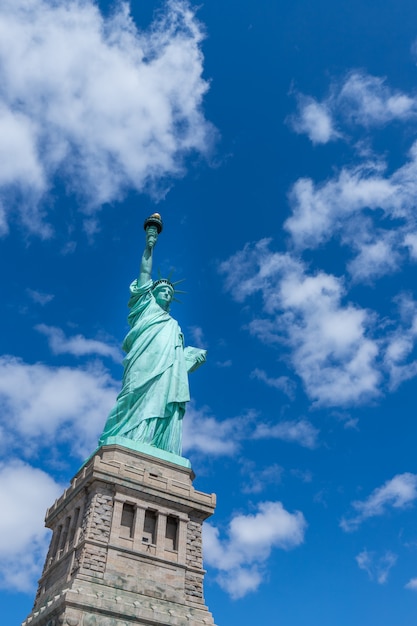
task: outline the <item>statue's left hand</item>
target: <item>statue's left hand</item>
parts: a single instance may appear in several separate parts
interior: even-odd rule
[[[206,350],[192,347],[185,347],[185,357],[187,364],[187,369],[189,373],[193,372],[203,364],[206,360]]]
[[[202,351],[196,358],[196,366],[198,366],[205,362],[206,360],[206,351]]]

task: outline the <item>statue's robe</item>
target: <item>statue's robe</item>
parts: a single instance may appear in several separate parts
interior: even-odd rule
[[[181,455],[182,423],[186,402],[190,401],[188,379],[188,371],[194,362],[193,348],[184,349],[184,339],[178,323],[158,305],[152,292],[152,280],[139,288],[136,279],[130,286],[131,296],[129,302],[130,311],[128,321],[131,328],[123,342],[123,348],[126,353],[122,390],[114,407],[108,417],[99,445],[103,445],[109,437],[121,436],[148,444]]]

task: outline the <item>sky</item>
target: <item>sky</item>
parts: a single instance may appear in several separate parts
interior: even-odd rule
[[[184,421],[184,455],[192,461],[196,489],[217,495],[217,512],[205,525],[205,598],[218,626],[278,623],[283,626],[414,626],[417,614],[417,462],[416,458],[417,300],[417,4],[410,0],[258,0],[187,2],[180,0],[136,0],[131,3],[84,0],[3,0],[0,6],[0,255],[2,270],[0,369],[0,601],[4,626],[19,624],[30,611],[51,534],[43,528],[44,514],[94,448],[122,383],[121,344],[127,330],[128,286],[137,275],[144,244],[143,219],[157,210],[165,224],[155,249],[155,269],[173,276],[187,293],[171,307],[189,345],[207,349],[207,363],[190,377],[191,399]]]

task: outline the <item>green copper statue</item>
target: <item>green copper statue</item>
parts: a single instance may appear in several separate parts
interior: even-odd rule
[[[152,446],[181,456],[182,448],[182,424],[186,403],[190,400],[188,380],[188,373],[198,368],[206,360],[206,351],[184,346],[183,334],[178,324],[169,314],[169,308],[175,292],[174,285],[166,278],[153,282],[151,278],[154,246],[162,229],[162,221],[158,213],[145,220],[146,243],[141,262],[139,277],[130,286],[129,314],[128,319],[130,330],[124,340],[123,347],[125,352],[123,384],[115,406],[109,415],[98,445],[105,445],[108,440],[121,437]]]

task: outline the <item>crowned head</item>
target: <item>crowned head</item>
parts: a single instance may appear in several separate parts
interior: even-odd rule
[[[158,280],[154,281],[152,287],[152,291],[156,301],[164,310],[168,311],[172,300],[180,301],[174,296],[178,293],[186,293],[177,289],[176,290],[176,285],[182,282],[183,279],[178,281],[172,282],[167,278],[159,278]]]
[[[162,278],[153,282],[152,291],[154,296],[157,303],[160,307],[166,311],[168,311],[171,303],[174,297],[175,287],[168,279]]]

